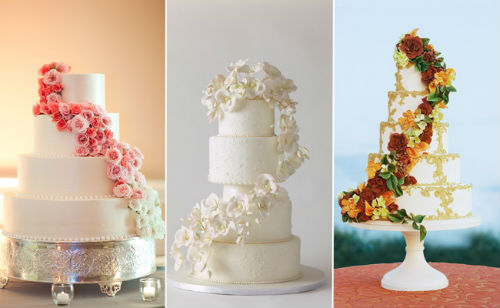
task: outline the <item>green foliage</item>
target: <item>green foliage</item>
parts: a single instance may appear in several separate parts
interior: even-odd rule
[[[337,268],[349,266],[364,265],[378,263],[386,263],[401,262],[405,254],[405,242],[402,236],[398,238],[380,239],[362,239],[359,234],[349,231],[335,230],[334,237],[334,267]],[[455,263],[500,267],[500,238],[489,233],[485,232],[475,232],[468,237],[465,245],[453,247],[442,247],[438,245],[425,244],[425,249],[424,251],[427,261]]]

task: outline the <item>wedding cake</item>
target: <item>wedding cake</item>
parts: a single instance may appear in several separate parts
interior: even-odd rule
[[[40,101],[34,106],[34,139],[33,152],[19,156],[18,173],[18,191],[7,193],[4,200],[4,234],[12,238],[55,242],[84,242],[125,240],[134,237],[163,238],[164,226],[158,194],[147,185],[144,175],[140,172],[143,156],[139,149],[118,141],[119,127],[119,115],[105,113],[105,76],[101,74],[71,74],[69,66],[63,63],[51,63],[42,67],[40,71],[39,88]]]
[[[447,133],[449,124],[442,122],[442,110],[446,108],[449,101],[449,93],[456,91],[452,84],[455,77],[454,70],[446,67],[443,59],[426,38],[419,38],[415,30],[402,36],[398,43],[393,57],[397,66],[395,90],[388,93],[388,120],[380,123],[379,153],[369,153],[367,172],[368,180],[354,189],[342,192],[339,197],[339,203],[344,221],[357,222],[372,220],[389,220],[397,223],[413,220],[414,228],[421,229],[421,233],[425,238],[425,227],[421,225],[423,219],[430,220],[455,219],[470,216],[472,204],[471,196],[472,184],[460,184],[460,155],[448,153],[448,142]]]
[[[210,121],[219,118],[219,134],[209,138],[209,181],[223,185],[222,198],[213,193],[195,206],[186,220],[186,225],[176,232],[170,254],[175,260],[175,269],[179,270],[187,262],[191,263],[191,276],[199,279],[223,283],[272,283],[293,280],[300,277],[300,239],[291,233],[291,202],[285,189],[277,184],[286,180],[302,163],[307,157],[307,150],[298,145],[298,129],[294,116],[296,103],[288,95],[296,89],[292,80],[285,78],[277,68],[265,62],[251,65],[241,60],[229,65],[227,76],[217,75],[209,84],[202,101],[207,108]],[[280,135],[275,135],[275,109],[280,111],[279,121]]]

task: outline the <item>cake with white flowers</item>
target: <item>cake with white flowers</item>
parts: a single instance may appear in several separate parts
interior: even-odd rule
[[[450,93],[456,91],[452,84],[455,77],[455,70],[446,67],[444,60],[429,42],[429,39],[419,37],[416,30],[402,36],[396,46],[393,58],[397,66],[395,90],[388,93],[388,120],[380,123],[379,153],[369,153],[367,172],[369,178],[355,189],[342,192],[339,197],[339,203],[344,222],[360,222],[374,220],[388,220],[397,223],[413,220],[414,229],[420,229],[422,240],[425,236],[425,227],[421,224],[423,220],[438,220],[464,218],[471,215],[472,203],[471,191],[473,185],[460,183],[460,155],[448,153],[448,144],[447,131],[450,124],[442,122],[443,110],[447,108]]]
[[[208,109],[209,121],[219,118],[219,134],[209,138],[209,181],[223,185],[222,196],[211,194],[194,207],[182,227],[176,232],[170,253],[175,260],[175,267],[178,271],[186,262],[190,262],[190,275],[198,279],[230,284],[275,283],[298,279],[300,275],[300,239],[291,233],[291,202],[285,189],[277,184],[286,180],[307,158],[307,150],[298,145],[298,129],[294,116],[296,104],[288,94],[296,89],[292,80],[285,78],[277,68],[265,62],[251,65],[241,60],[228,66],[228,76],[217,75],[205,90],[202,102]],[[278,126],[281,132],[275,136],[275,110],[280,112]]]
[[[39,91],[40,101],[33,107],[34,119],[34,141],[32,153],[20,155],[18,166],[18,190],[5,195],[3,211],[4,221],[3,232],[10,237],[30,240],[80,242],[124,240],[137,236],[147,238],[163,238],[164,226],[161,216],[161,207],[157,192],[149,187],[143,174],[139,171],[144,157],[139,149],[118,141],[118,114],[108,114],[105,110],[105,78],[103,74],[71,74],[69,66],[63,63],[51,63],[40,68]]]

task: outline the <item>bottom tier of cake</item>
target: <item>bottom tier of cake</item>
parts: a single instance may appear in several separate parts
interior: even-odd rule
[[[247,243],[242,246],[234,243],[230,243],[214,242],[210,248],[207,265],[205,270],[201,272],[194,272],[193,276],[200,279],[223,283],[241,284],[264,283],[275,283],[293,280],[300,278],[300,239],[296,236],[292,236],[290,240],[271,243]]]
[[[33,240],[56,241],[74,241],[79,242],[113,240],[123,240],[136,235],[136,214],[128,208],[128,200],[116,198],[81,199],[77,198],[51,199],[39,199],[22,195],[13,192],[4,194],[4,222],[3,231],[11,237]]]
[[[405,194],[397,199],[397,203],[400,209],[404,209],[409,213],[413,213],[416,215],[426,215],[426,220],[432,220],[453,219],[466,217],[472,215],[472,184],[434,185],[417,185],[408,186],[403,188]]]

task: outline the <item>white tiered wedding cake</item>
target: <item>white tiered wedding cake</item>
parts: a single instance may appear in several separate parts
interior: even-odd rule
[[[187,225],[177,231],[170,253],[176,261],[176,271],[187,261],[191,263],[191,275],[199,279],[223,283],[271,283],[288,281],[300,278],[300,239],[291,233],[291,202],[285,189],[276,183],[283,181],[296,170],[307,157],[306,149],[298,145],[298,128],[294,119],[295,103],[288,94],[296,89],[292,81],[284,77],[278,69],[265,62],[251,65],[241,60],[228,66],[229,76],[218,75],[211,81],[202,100],[209,110],[208,115],[210,120],[219,117],[219,134],[209,138],[209,181],[223,185],[222,199],[213,194],[195,206],[186,220]],[[276,105],[281,113],[279,121],[280,134],[275,136],[275,113]],[[181,249],[186,248],[186,255]]]
[[[103,74],[70,74],[68,66],[62,63],[53,63],[42,67],[39,82],[40,102],[34,106],[34,142],[33,153],[20,155],[18,169],[18,191],[5,194],[4,203],[4,234],[10,237],[29,240],[80,242],[122,240],[137,236],[162,238],[164,230],[158,193],[146,185],[145,178],[139,171],[143,157],[139,150],[118,141],[118,114],[106,114],[105,109],[105,79]]]

